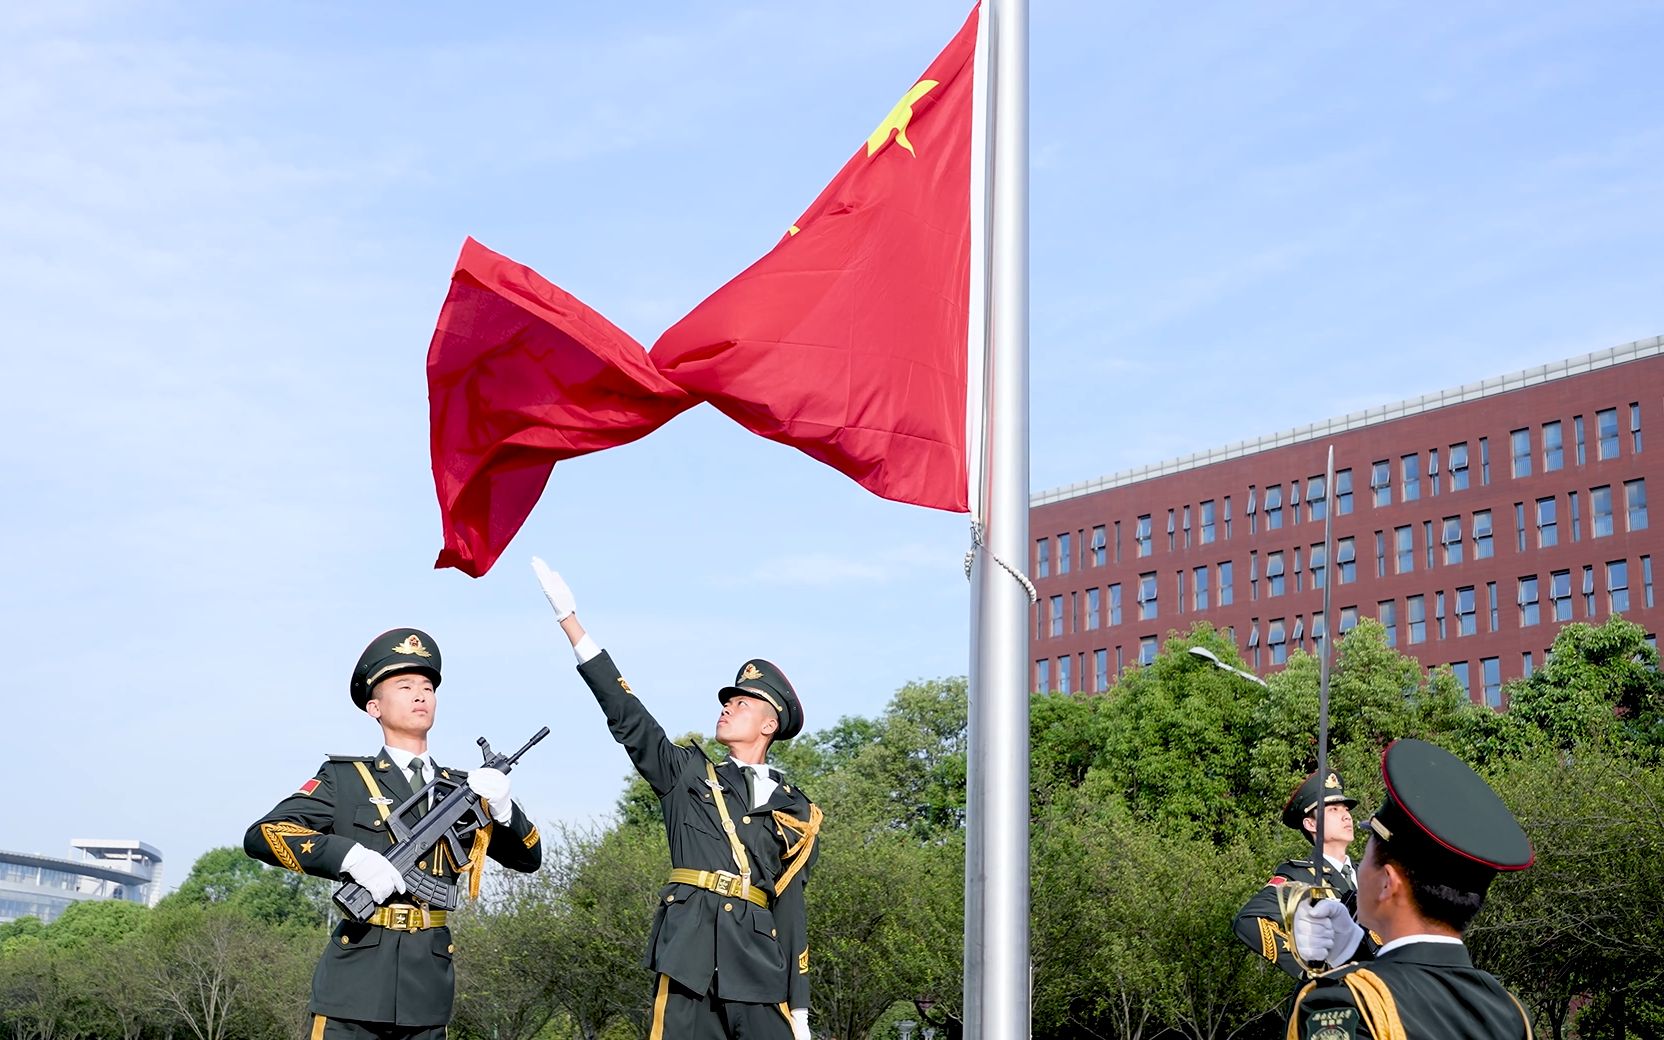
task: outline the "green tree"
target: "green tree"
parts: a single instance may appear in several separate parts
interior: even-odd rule
[[[330,881],[271,867],[247,856],[240,848],[220,847],[200,855],[182,884],[163,901],[168,904],[183,903],[199,906],[221,905],[235,909],[258,921],[273,925],[293,924],[319,926],[328,923]]]

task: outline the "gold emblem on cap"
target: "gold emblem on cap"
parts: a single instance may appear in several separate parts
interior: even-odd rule
[[[739,681],[755,681],[763,678],[761,671],[756,667],[755,663],[748,662],[740,674]]]
[[[1336,789],[1340,788],[1341,784],[1339,778],[1335,773],[1331,772],[1327,776],[1324,782],[1326,788]]]
[[[413,655],[425,658],[430,658],[431,654],[417,635],[413,633],[400,643],[391,648],[392,652],[405,655]]]

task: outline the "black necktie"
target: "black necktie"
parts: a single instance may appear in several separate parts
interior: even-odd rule
[[[1343,877],[1351,888],[1356,889],[1356,877],[1354,869],[1349,861],[1342,866],[1341,871]]]

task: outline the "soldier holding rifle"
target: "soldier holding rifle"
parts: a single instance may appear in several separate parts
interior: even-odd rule
[[[330,756],[315,775],[248,829],[243,846],[250,856],[297,872],[351,882],[341,894],[363,890],[363,920],[352,909],[336,928],[314,972],[310,1040],[443,1040],[454,996],[453,946],[446,918],[462,876],[476,895],[485,857],[524,873],[539,868],[542,851],[536,827],[510,796],[510,758],[492,759],[501,766],[464,771],[436,764],[427,748],[441,675],[441,653],[430,636],[419,630],[401,627],[378,636],[362,653],[349,682],[353,703],[380,724],[384,746],[372,756]],[[395,851],[396,837],[431,812],[456,817],[441,840],[415,852],[415,872],[407,876],[388,858],[405,859],[404,850]],[[396,901],[395,894],[421,893]]]
[[[534,571],[577,658],[579,672],[603,710],[613,736],[661,801],[672,867],[659,894],[644,964],[656,973],[650,1032],[651,1040],[808,1040],[809,964],[804,890],[815,856],[821,813],[802,792],[765,764],[771,743],[796,736],[803,724],[803,707],[781,669],[760,658],[743,663],[732,685],[720,689],[716,738],[730,753],[721,763],[711,762],[700,747],[674,745],[604,651],[577,621],[575,599],[564,580],[534,557]]]

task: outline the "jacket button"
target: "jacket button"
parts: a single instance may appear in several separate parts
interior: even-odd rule
[[[349,945],[350,941],[348,937],[343,935],[340,940],[342,945]]]
[[[378,829],[381,825],[380,819],[373,821],[372,826]]]
[[[426,869],[426,865],[425,861],[419,861],[418,866],[419,869],[424,870]]]
[[[447,953],[454,953],[454,948],[455,950],[454,944],[449,944],[447,947]]]
[[[777,929],[771,929],[771,937],[777,937]]]
[[[747,815],[742,817],[742,823],[750,824],[751,820],[751,816]]]
[[[731,911],[734,905],[730,902],[724,904],[724,911]]]
[[[675,898],[674,894],[665,896],[665,903],[673,903]]]

